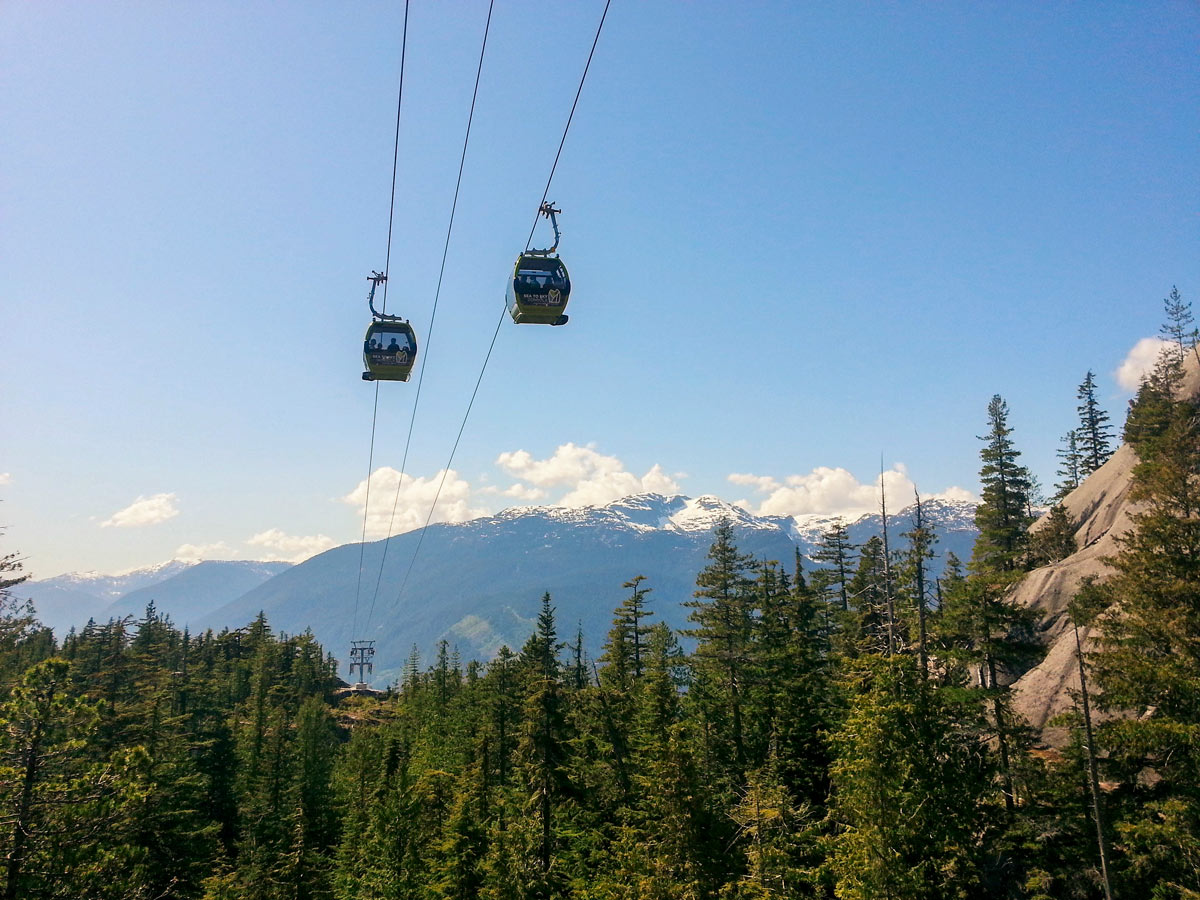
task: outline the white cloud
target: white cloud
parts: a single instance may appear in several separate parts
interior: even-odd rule
[[[108,519],[101,523],[101,527],[137,527],[162,523],[178,515],[179,511],[176,506],[176,493],[160,493],[150,497],[140,496],[131,504],[115,513]]]
[[[483,494],[503,496],[526,501],[533,502],[543,499],[549,494],[543,489],[525,485],[518,482],[505,489],[501,489],[495,486],[486,486],[479,491]]]
[[[226,560],[238,557],[240,553],[231,547],[222,540],[214,543],[197,545],[189,543],[181,545],[175,552],[174,557],[181,560],[200,560],[213,559]]]
[[[299,536],[289,535],[276,527],[255,535],[246,541],[247,545],[258,548],[264,548],[268,555],[262,556],[261,551],[254,553],[257,559],[272,561],[284,561],[299,563],[336,545],[334,540],[322,534],[311,536]]]
[[[953,502],[970,502],[979,503],[979,497],[969,490],[956,486],[952,486],[941,492],[931,495],[927,498],[922,499],[941,499]]]
[[[675,493],[680,490],[677,480],[656,464],[640,477],[628,471],[617,457],[603,455],[590,446],[582,446],[569,442],[558,447],[552,456],[541,460],[535,459],[529,452],[522,450],[501,453],[495,462],[508,474],[532,485],[537,489],[566,488],[566,493],[558,502],[565,506],[602,505],[628,495],[642,492]]]
[[[1118,384],[1127,391],[1134,392],[1139,388],[1143,379],[1153,368],[1162,349],[1169,343],[1155,336],[1139,340],[1129,352],[1124,360],[1114,373]]]
[[[11,473],[5,472],[0,473],[0,486],[4,486],[8,485],[12,483],[12,478]]]
[[[370,477],[369,506],[366,533],[370,539],[385,537],[390,531],[394,534],[409,531],[424,525],[444,473],[446,479],[430,522],[461,522],[487,514],[488,510],[471,506],[471,485],[453,470],[442,470],[427,479],[404,475],[402,486],[400,473],[392,467],[380,467]],[[348,494],[341,498],[343,503],[356,507],[360,518],[367,502],[368,484],[364,479]]]
[[[870,483],[862,483],[849,471],[840,467],[817,467],[807,474],[787,476],[782,483],[773,477],[739,473],[730,474],[729,480],[736,484],[754,487],[758,493],[766,495],[757,508],[746,500],[737,503],[760,515],[798,516],[815,514],[851,517],[878,511],[880,503],[880,481],[885,486],[890,510],[898,510],[913,503],[915,485],[909,477],[905,464],[897,463]],[[925,496],[951,500],[974,499],[970,491],[957,487],[951,487],[937,494]]]
[[[782,486],[775,479],[769,476],[758,476],[750,474],[734,473],[728,476],[728,480],[732,483],[740,485],[753,487],[761,493],[768,493],[778,489]]]

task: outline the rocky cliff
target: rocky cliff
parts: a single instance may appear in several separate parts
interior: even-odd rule
[[[1041,663],[1021,676],[1014,685],[1014,707],[1052,744],[1064,742],[1066,732],[1048,725],[1055,717],[1073,707],[1072,692],[1080,688],[1074,637],[1067,606],[1087,576],[1103,580],[1110,570],[1105,560],[1118,552],[1120,538],[1131,530],[1138,505],[1128,499],[1137,455],[1132,446],[1122,445],[1113,456],[1064,499],[1063,504],[1077,526],[1074,537],[1077,550],[1065,559],[1032,571],[1013,591],[1014,602],[1037,611],[1039,618],[1039,636],[1049,649]],[[1193,353],[1186,360],[1182,392],[1186,397],[1200,398],[1200,364]],[[1080,629],[1085,648],[1091,646],[1091,628]],[[1034,531],[1046,523],[1044,519],[1032,526]]]

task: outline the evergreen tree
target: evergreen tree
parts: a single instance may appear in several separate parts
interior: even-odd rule
[[[568,794],[567,763],[568,746],[565,731],[564,701],[558,655],[561,646],[558,642],[550,596],[547,592],[543,597],[536,630],[522,650],[521,659],[527,677],[524,707],[524,721],[518,751],[531,810],[540,827],[536,858],[543,878],[550,872],[554,851],[554,807]]]
[[[1036,660],[1041,649],[1034,639],[1031,611],[1016,606],[1009,598],[1006,583],[994,575],[976,576],[955,582],[954,589],[944,592],[939,635],[950,681],[965,681],[974,688],[975,699],[989,712],[1000,757],[1000,773],[1004,780],[1004,803],[1010,815],[1017,802],[1014,778],[1014,745],[1022,742],[1025,736],[1010,709],[1008,674],[1027,670]]]
[[[841,649],[845,652],[886,652],[889,648],[889,628],[891,624],[888,612],[889,587],[883,539],[878,536],[872,536],[861,547],[856,571],[848,586],[853,611],[856,615],[853,629],[846,632],[847,641]]]
[[[1144,434],[1136,446],[1139,458],[1130,495],[1142,507],[1133,517],[1134,531],[1121,539],[1112,577],[1098,588],[1102,603],[1112,611],[1101,619],[1100,652],[1092,657],[1101,706],[1122,716],[1102,725],[1101,743],[1108,745],[1108,765],[1133,800],[1114,825],[1127,859],[1126,881],[1155,896],[1190,897],[1200,892],[1200,740],[1200,548],[1200,405],[1193,400],[1174,400],[1167,403],[1158,429]]]
[[[1078,478],[1084,477],[1096,470],[1112,455],[1112,431],[1107,413],[1100,407],[1096,397],[1096,386],[1093,373],[1089,370],[1077,393],[1080,404],[1077,409],[1080,419],[1079,427],[1073,432],[1078,450]]]
[[[1184,357],[1190,348],[1197,357],[1197,362],[1200,362],[1200,351],[1196,348],[1200,340],[1200,330],[1195,327],[1190,301],[1184,301],[1177,287],[1173,286],[1170,294],[1164,300],[1164,312],[1167,320],[1160,329],[1160,336],[1172,345],[1169,352],[1178,365],[1182,365]]]
[[[784,900],[814,893],[815,871],[819,862],[817,825],[811,807],[796,804],[772,765],[751,773],[738,801],[731,809],[730,815],[737,827],[737,839],[746,857],[746,875],[721,893],[730,900]]]
[[[127,870],[137,851],[118,838],[127,834],[131,806],[142,788],[145,752],[133,749],[98,758],[88,745],[98,723],[98,705],[70,695],[69,663],[52,658],[29,669],[0,708],[0,847],[4,861],[0,882],[0,898],[93,896],[99,898],[117,898],[135,893],[140,887]]]
[[[917,649],[922,673],[927,676],[929,671],[928,656],[928,615],[930,582],[927,576],[927,564],[935,555],[932,548],[937,539],[936,534],[926,525],[920,495],[915,490],[915,508],[911,530],[901,535],[908,540],[908,546],[902,557],[902,568],[900,574],[910,606],[915,608],[916,633],[910,641]]]
[[[1062,446],[1056,453],[1061,462],[1057,475],[1062,479],[1055,487],[1054,501],[1059,501],[1080,485],[1083,476],[1082,467],[1083,462],[1078,439],[1078,430],[1072,428],[1061,440]]]
[[[623,633],[631,645],[632,673],[634,679],[640,679],[642,672],[642,656],[651,626],[645,623],[654,614],[646,609],[646,596],[653,589],[641,587],[646,578],[640,574],[622,586],[632,592],[615,612],[614,624],[621,623],[624,627]]]
[[[1124,440],[1136,448],[1143,442],[1158,437],[1167,429],[1174,415],[1174,403],[1183,379],[1182,362],[1176,354],[1165,349],[1159,355],[1154,366],[1141,383],[1135,396],[1130,402],[1124,429]]]
[[[9,681],[30,666],[53,655],[55,649],[52,632],[38,624],[31,604],[17,600],[13,595],[11,589],[25,582],[30,576],[23,572],[23,562],[18,553],[10,553],[0,557],[0,678]]]
[[[1032,531],[1030,536],[1029,563],[1031,567],[1046,565],[1064,559],[1077,551],[1074,534],[1077,527],[1063,505],[1055,504],[1046,516],[1044,521],[1039,521],[1037,529]]]
[[[768,562],[761,565],[756,585],[758,596],[758,615],[754,622],[750,672],[753,687],[749,719],[754,723],[750,764],[763,778],[778,783],[797,800],[815,806],[824,802],[827,787],[828,752],[824,738],[831,716],[829,661],[825,653],[818,600],[800,578],[797,585],[790,584],[785,572]]]
[[[854,552],[856,548],[850,540],[844,522],[839,518],[818,538],[817,547],[812,556],[813,561],[826,566],[831,573],[827,583],[831,590],[836,587],[843,613],[849,610],[848,582],[855,567]]]
[[[682,633],[698,641],[694,657],[696,697],[712,724],[721,730],[723,739],[712,746],[722,758],[726,747],[732,748],[732,770],[726,772],[738,779],[745,770],[747,756],[743,717],[744,697],[747,688],[754,596],[749,574],[753,566],[753,558],[739,552],[735,544],[732,523],[725,518],[715,527],[714,540],[708,552],[709,563],[697,576],[694,599],[683,604],[692,610],[688,619],[696,625]]]
[[[495,748],[495,771],[498,783],[502,787],[509,785],[513,752],[516,745],[521,703],[517,676],[518,659],[505,644],[499,650],[496,657],[488,666],[486,681],[487,694],[486,707],[488,711],[492,738]]]
[[[983,805],[991,768],[969,708],[950,703],[945,692],[934,689],[921,673],[917,660],[907,654],[888,657],[868,655],[855,662],[849,676],[851,701],[845,720],[833,735],[834,759],[831,771],[834,784],[830,867],[836,880],[836,896],[850,900],[965,897],[978,895]]]
[[[980,473],[982,485],[981,502],[976,511],[975,520],[979,532],[971,562],[971,569],[978,573],[1018,573],[1025,564],[1024,556],[1027,543],[1027,530],[1032,521],[1029,508],[1030,474],[1019,462],[1020,452],[1016,450],[1011,439],[1012,430],[1008,424],[1008,405],[998,394],[988,404],[988,432],[979,438],[986,443],[980,453],[983,464]]]

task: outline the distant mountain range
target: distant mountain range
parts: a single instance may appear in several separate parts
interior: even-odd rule
[[[332,653],[344,659],[351,639],[375,639],[377,684],[397,678],[414,645],[427,663],[441,638],[451,642],[463,658],[490,658],[504,643],[517,650],[532,631],[541,596],[548,591],[554,600],[561,636],[570,637],[581,627],[588,652],[597,654],[610,626],[613,610],[629,592],[621,585],[636,575],[646,575],[651,611],[674,628],[687,627],[687,611],[681,604],[692,597],[696,575],[705,564],[715,525],[724,516],[733,523],[739,549],[758,558],[778,560],[791,570],[795,548],[808,557],[834,517],[816,516],[802,518],[759,516],[716,498],[639,494],[597,508],[519,507],[467,522],[429,526],[422,540],[417,530],[365,545],[351,544],[332,549],[297,565],[241,562],[170,563],[153,573],[147,569],[105,582],[101,576],[65,576],[24,585],[44,621],[58,628],[112,615],[140,614],[149,600],[178,623],[197,629],[243,626],[262,610],[274,629],[294,634],[310,628]],[[975,538],[974,503],[930,499],[922,505],[928,525],[939,537],[932,569],[940,571],[947,550],[967,560]],[[868,514],[846,524],[851,540],[858,545],[881,532],[881,516]],[[893,548],[903,546],[901,534],[912,527],[910,509],[889,516],[889,539]]]
[[[140,616],[151,600],[179,626],[190,625],[200,615],[231,601],[290,567],[291,563],[240,561],[172,561],[116,575],[92,573],[74,573],[22,584],[13,590],[16,596],[32,601],[38,618],[61,636],[73,626],[82,627],[90,619],[102,621],[127,615]]]

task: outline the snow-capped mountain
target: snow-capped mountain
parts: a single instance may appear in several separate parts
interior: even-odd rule
[[[427,660],[441,638],[458,647],[463,658],[490,658],[503,643],[518,649],[531,632],[542,593],[549,592],[555,604],[561,635],[570,636],[580,627],[590,653],[597,654],[610,625],[613,610],[629,591],[621,586],[636,575],[645,575],[655,616],[676,628],[687,627],[687,610],[681,604],[693,596],[696,574],[704,567],[715,524],[725,517],[732,521],[739,549],[760,559],[778,560],[790,569],[796,548],[809,556],[820,533],[787,517],[761,517],[717,498],[639,494],[602,506],[577,508],[520,506],[463,523],[430,526],[414,561],[420,532],[411,532],[366,545],[361,573],[359,544],[337,547],[281,573],[228,605],[199,618],[197,625],[216,628],[243,625],[262,610],[274,628],[294,634],[310,627],[327,648],[341,657],[352,638],[377,640],[376,674],[378,683],[394,678],[414,645]],[[931,500],[923,506],[929,526],[939,535],[938,553],[950,550],[966,559],[974,539],[973,507]],[[879,530],[879,516],[865,516],[847,525],[853,542],[860,543]],[[911,528],[910,516],[903,510],[888,521],[892,547],[902,546],[901,533]]]

